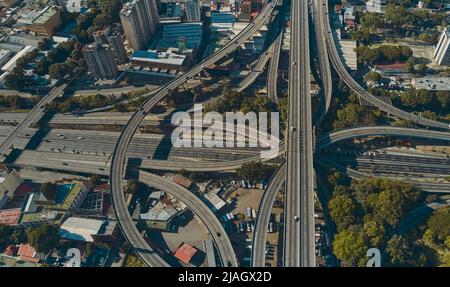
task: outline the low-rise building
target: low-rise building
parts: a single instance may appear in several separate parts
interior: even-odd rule
[[[170,49],[166,51],[149,50],[147,51],[138,51],[134,52],[131,58],[131,63],[136,66],[160,69],[174,70],[178,72],[183,71],[189,66],[189,63],[187,55],[176,53],[174,49]]]
[[[0,210],[0,224],[8,225],[9,226],[13,226],[18,225],[20,216],[21,214],[21,209],[19,208],[16,208],[12,209],[8,209]]]
[[[174,254],[175,257],[179,260],[185,264],[190,264],[190,263],[193,258],[197,253],[198,250],[194,247],[188,244],[184,243],[182,243],[177,249]]]
[[[15,190],[23,183],[23,179],[20,176],[17,171],[13,170],[9,170],[5,165],[0,164],[0,209],[3,208],[6,203],[13,198]]]
[[[192,187],[193,183],[192,181],[181,175],[177,175],[179,174],[172,176],[172,181],[178,184],[187,189],[190,189]]]
[[[15,5],[20,1],[18,0],[1,0],[0,2],[0,6],[3,7],[9,8]]]
[[[43,36],[52,37],[55,29],[61,24],[60,11],[57,7],[53,6],[48,6],[38,13],[36,18],[32,19],[28,25],[26,25],[26,29],[35,33],[38,35]]]
[[[423,78],[414,78],[411,80],[411,84],[414,88],[418,90],[423,89],[431,91],[450,91],[450,81],[448,77],[425,77]]]
[[[172,230],[171,228],[173,225],[173,220],[187,210],[187,206],[177,198],[173,197],[172,195],[161,192],[152,193],[153,198],[150,198],[149,203],[150,207],[148,211],[139,215],[139,218],[148,228],[162,230]]]
[[[36,263],[40,262],[41,260],[45,260],[47,257],[47,255],[43,253],[39,253],[29,244],[20,244],[19,250],[18,251],[18,255],[20,259],[27,262]]]
[[[117,221],[103,220],[93,219],[78,217],[70,217],[60,226],[59,234],[63,239],[75,241],[90,242],[94,242],[98,238],[104,239],[105,237],[109,237],[113,236]]]
[[[366,2],[366,8],[367,12],[376,13],[385,13],[386,9],[387,0],[370,0]]]
[[[28,193],[22,205],[22,213],[19,220],[21,226],[32,226],[47,223],[59,223],[73,213],[76,209],[80,207],[88,192],[89,188],[88,184],[80,181],[63,181],[57,183],[57,191],[54,199],[49,199],[39,192]]]
[[[223,208],[225,205],[226,207],[226,202],[221,198],[217,195],[217,191],[212,190],[204,194],[204,198],[206,199],[206,203],[209,208],[214,212],[216,212]]]
[[[170,227],[173,220],[179,215],[181,211],[173,207],[167,205],[161,202],[157,202],[152,208],[150,208],[148,212],[139,215],[140,220],[146,224],[147,228],[161,230],[169,230]]]
[[[163,26],[162,36],[161,40],[157,43],[157,49],[162,50],[171,48],[190,49],[198,50],[201,45],[203,37],[203,23],[198,22],[196,23],[192,23],[170,24]]]

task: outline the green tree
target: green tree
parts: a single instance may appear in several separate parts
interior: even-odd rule
[[[68,68],[66,64],[64,63],[56,63],[49,66],[49,74],[51,78],[60,80],[61,79],[65,78],[64,77],[68,72]]]
[[[334,253],[344,266],[357,266],[361,267],[365,266],[367,261],[366,254],[368,247],[365,241],[364,234],[362,231],[356,231],[344,230],[336,235],[333,243],[333,247]]]
[[[366,82],[367,81],[371,81],[374,82],[378,84],[381,82],[382,78],[380,74],[374,71],[370,71],[372,72],[367,73],[365,77]]]
[[[0,224],[0,245],[2,244],[6,244],[10,241],[11,231],[11,230],[9,226],[4,224]]]
[[[364,223],[364,230],[365,234],[369,241],[372,247],[377,247],[381,246],[384,242],[385,231],[386,233],[385,227],[383,223],[379,221],[371,219],[372,220],[366,220]]]
[[[402,105],[415,109],[428,106],[432,104],[433,98],[433,94],[431,91],[423,90],[410,90],[404,92],[400,94],[400,98]]]
[[[390,263],[394,266],[410,266],[414,265],[413,262],[413,252],[412,248],[408,242],[405,238],[399,235],[395,235],[388,241],[386,250],[390,260]]]
[[[436,93],[436,97],[437,101],[442,109],[450,109],[450,91],[439,91],[437,92]]]
[[[373,113],[367,108],[363,106],[356,104],[350,103],[337,111],[337,117],[333,123],[333,128],[338,129],[347,127],[366,126],[371,126],[376,124],[376,119]]]
[[[11,236],[11,238],[14,242],[14,243],[18,245],[24,243],[28,242],[28,241],[27,233],[24,228],[18,228],[14,230]]]
[[[48,253],[52,250],[58,245],[59,239],[59,228],[54,225],[45,224],[29,231],[28,235],[28,239],[31,246],[35,248],[37,252]]]
[[[377,29],[383,28],[384,22],[383,24],[383,20],[378,13],[373,13],[367,12],[369,13],[364,13],[364,14],[361,18],[361,23],[363,26],[370,27]]]
[[[446,208],[434,212],[432,216],[428,219],[428,226],[434,236],[441,242],[442,242],[447,239],[448,236],[450,236],[450,208]]]
[[[101,177],[98,175],[92,175],[89,180],[90,184],[93,185],[97,185],[101,183]]]
[[[274,167],[260,162],[256,162],[252,161],[252,162],[245,163],[236,171],[239,178],[243,180],[250,180],[252,183],[260,181],[269,178],[270,176],[273,172],[274,171]]]
[[[334,194],[328,204],[328,207],[330,211],[331,216],[337,227],[338,231],[341,231],[348,228],[351,225],[355,223],[356,219],[355,215],[356,211],[356,207],[352,199],[349,195],[345,194]]]

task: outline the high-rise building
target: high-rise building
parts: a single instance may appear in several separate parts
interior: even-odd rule
[[[89,70],[91,74],[94,78],[100,78],[111,79],[116,77],[118,73],[117,65],[113,55],[113,53],[109,45],[103,44],[104,45],[93,44],[88,46],[84,47],[83,51],[83,55],[86,61]]]
[[[198,0],[190,0],[185,3],[186,15],[186,21],[189,22],[200,22],[201,20],[201,8],[200,4]]]
[[[450,66],[450,26],[446,28],[445,28],[439,39],[438,43],[435,49],[434,55],[434,59],[437,65],[444,66]]]
[[[158,12],[155,0],[133,0],[125,4],[120,13],[121,21],[129,47],[135,50],[140,50],[144,48],[157,28],[158,24]]]
[[[113,31],[110,27],[94,32],[94,40],[98,45],[102,45],[107,44],[113,53],[114,59],[118,65],[126,63],[128,59],[126,50],[123,42],[123,38],[121,34],[117,31]]]
[[[367,12],[376,13],[382,13],[384,14],[386,10],[387,0],[370,0],[366,2],[366,8]]]

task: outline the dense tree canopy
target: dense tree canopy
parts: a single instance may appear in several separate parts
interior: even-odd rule
[[[432,233],[432,234],[437,240],[442,242],[447,239],[450,235],[450,208],[445,208],[445,209],[434,212],[432,216],[429,218],[428,222],[428,226]]]
[[[354,50],[357,52],[359,62],[365,64],[369,64],[392,63],[398,61],[403,61],[401,62],[407,61],[411,56],[412,58],[413,53],[411,49],[405,46],[383,45],[376,48],[371,48],[363,46],[358,47]]]
[[[395,266],[411,266],[411,260],[413,256],[413,252],[411,247],[406,239],[401,236],[395,235],[388,241],[387,248],[387,252],[389,256],[390,263]]]
[[[347,228],[351,225],[355,223],[356,207],[350,195],[344,194],[336,194],[336,192],[329,202],[328,205],[331,215],[337,227],[338,231],[343,230]]]
[[[47,253],[56,247],[59,241],[59,230],[57,226],[53,225],[46,224],[38,227],[29,231],[28,236],[29,243],[35,248],[37,252]]]
[[[364,126],[372,126],[376,124],[376,118],[370,109],[367,108],[367,107],[356,104],[350,103],[345,106],[337,111],[337,116],[333,124],[333,128],[337,129],[349,127]]]
[[[250,180],[252,182],[258,182],[262,180],[268,179],[274,171],[274,167],[271,165],[266,164],[259,162],[247,162],[249,163],[244,163],[237,171],[237,175],[238,175],[240,179],[246,180]]]
[[[357,266],[362,267],[366,265],[367,259],[366,254],[368,247],[365,241],[364,234],[362,231],[356,231],[344,230],[336,235],[333,243],[333,247],[334,253],[344,266]]]

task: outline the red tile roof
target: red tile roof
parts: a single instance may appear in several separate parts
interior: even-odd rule
[[[21,210],[20,208],[16,208],[14,209],[10,209],[0,210],[0,224],[11,225],[17,225],[21,214]]]
[[[34,248],[31,245],[27,244],[21,244],[19,248],[18,254],[22,260],[30,262],[38,263],[39,261],[39,259],[34,256],[36,256],[36,252]]]
[[[175,257],[184,263],[187,264],[191,261],[192,257],[196,254],[197,250],[196,248],[189,245],[185,243],[182,243],[175,252]]]

